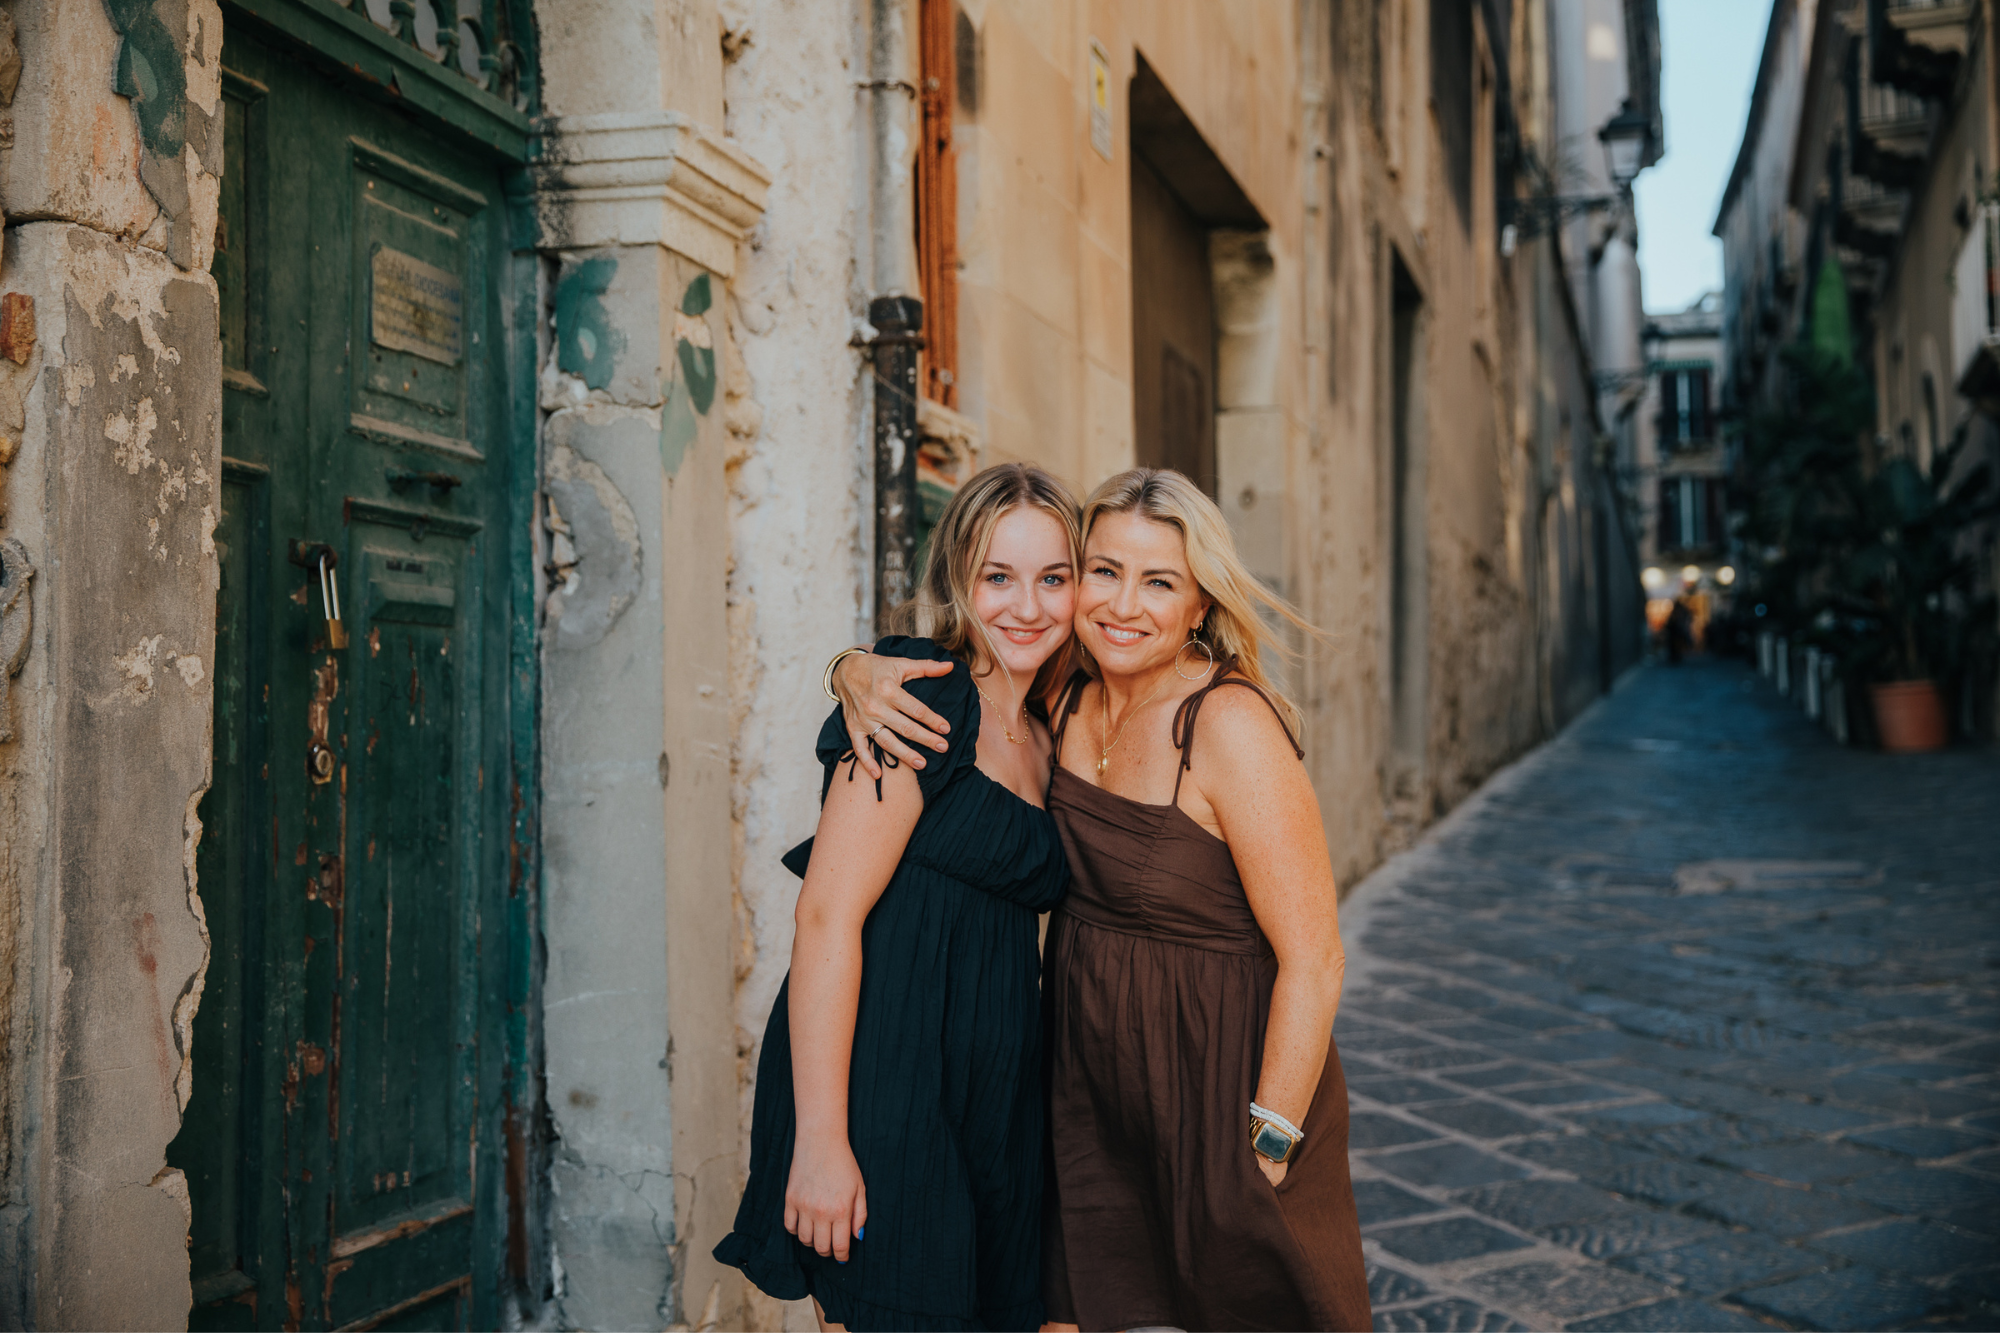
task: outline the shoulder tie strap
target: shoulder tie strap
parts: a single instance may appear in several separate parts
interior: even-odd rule
[[[885,750],[871,738],[868,743],[875,760],[885,776],[888,769],[900,767],[900,762],[894,754]],[[851,746],[834,760],[834,768],[845,762],[848,767],[847,781],[853,782],[858,765],[858,755]],[[882,777],[876,777],[874,781],[878,803],[883,800]],[[830,786],[831,772],[826,785]]]
[[[1177,804],[1179,790],[1185,775],[1191,768],[1195,724],[1203,701],[1217,688],[1227,685],[1237,685],[1252,689],[1271,709],[1296,756],[1302,760],[1304,753],[1276,703],[1262,687],[1247,679],[1230,677],[1230,673],[1238,667],[1239,658],[1233,655],[1215,664],[1213,677],[1208,683],[1185,698],[1177,709],[1172,726],[1172,742],[1180,754],[1173,797],[1169,804]]]

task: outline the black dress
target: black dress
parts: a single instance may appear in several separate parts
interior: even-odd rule
[[[815,1295],[829,1320],[856,1330],[1034,1329],[1042,1323],[1040,1248],[1045,1110],[1039,1010],[1038,914],[1055,906],[1068,884],[1068,861],[1052,818],[976,768],[979,702],[965,665],[947,676],[914,680],[907,688],[950,723],[950,748],[917,773],[925,805],[900,864],[862,928],[863,966],[850,1071],[849,1138],[866,1187],[868,1220],[846,1266],[822,1257],[783,1229],[784,1199],[796,1129],[786,979],[770,1015],[758,1069],[749,1179],[732,1230],[713,1253],[779,1300]],[[823,728],[817,745],[826,780],[860,781],[837,708]],[[950,660],[928,639],[889,637],[875,647],[878,656]],[[784,864],[803,877],[811,840],[786,855]]]

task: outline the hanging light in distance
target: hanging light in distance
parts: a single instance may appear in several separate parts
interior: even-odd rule
[[[1736,570],[1731,566],[1725,565],[1717,570],[1715,576],[1717,583],[1724,587],[1732,586],[1736,579]]]

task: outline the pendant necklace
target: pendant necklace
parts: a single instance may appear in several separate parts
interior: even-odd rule
[[[1120,727],[1116,736],[1108,740],[1104,739],[1108,731],[1109,699],[1108,690],[1099,681],[1102,694],[1100,721],[1100,758],[1095,769],[1101,784],[1108,765],[1109,752],[1119,743],[1134,717],[1156,698],[1168,682],[1168,678],[1163,676],[1159,684],[1138,707],[1131,710]]]
[[[975,689],[983,700],[993,708],[1002,725],[1002,730],[1006,740],[1017,745],[1027,743],[1029,736],[1025,735],[1017,738],[1009,728],[1005,718],[998,706],[975,680]],[[1024,725],[1024,733],[1028,729]]]

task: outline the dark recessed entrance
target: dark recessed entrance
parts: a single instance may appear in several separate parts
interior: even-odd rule
[[[1214,285],[1209,256],[1210,232],[1220,229],[1263,230],[1264,220],[1142,55],[1130,87],[1134,426],[1137,461],[1143,466],[1180,470],[1213,496],[1216,490],[1216,323]]]

